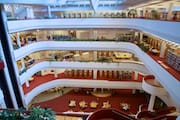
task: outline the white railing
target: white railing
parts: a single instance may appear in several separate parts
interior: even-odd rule
[[[61,62],[51,61],[45,61],[41,62],[28,69],[27,71],[20,76],[21,85],[27,81],[30,77],[36,73],[41,70],[47,69],[51,68],[49,69],[81,69],[86,70],[84,69],[91,70],[95,69],[98,70],[106,70],[104,69],[111,70],[124,70],[137,71],[144,74],[150,74],[150,73],[144,65],[145,64],[139,64],[131,62],[115,63],[110,63],[92,62],[71,62],[65,61]]]
[[[163,21],[151,20],[141,19],[121,18],[80,18],[82,19],[74,18],[76,19],[70,18],[72,19],[51,19],[31,20],[24,20],[8,21],[7,24],[8,22],[9,33],[17,32],[22,31],[36,29],[47,29],[52,28],[56,29],[73,28],[83,28],[87,29],[92,28],[124,28],[137,29],[149,34],[156,36],[157,36],[162,39],[169,40],[178,43],[180,43],[179,39],[180,37],[179,30],[180,32],[180,23],[178,22]]]
[[[52,42],[46,42],[34,43],[24,47],[15,51],[15,56],[16,60],[21,58],[24,56],[36,51],[43,50],[86,50],[112,51],[128,51],[134,53],[144,64],[147,68],[156,78],[164,87],[169,93],[170,95],[176,103],[175,103],[179,108],[180,110],[180,105],[179,100],[180,102],[180,96],[178,92],[176,91],[180,91],[180,82],[168,72],[161,66],[156,62],[148,55],[142,51],[139,47],[131,43],[115,42],[54,42],[50,41]]]
[[[50,41],[44,41],[42,42],[38,42],[27,45],[18,49],[14,51],[15,59],[16,61],[34,52],[37,52],[43,50],[73,50],[77,51],[77,50],[94,51],[128,51],[133,53],[136,54],[136,51],[131,48],[133,48],[140,49],[137,46],[131,43],[125,42],[102,42],[84,41]]]
[[[153,95],[167,95],[168,94],[166,90],[162,87],[160,87],[154,86],[150,84],[147,82],[145,81],[147,80],[143,80],[142,85],[143,90],[147,92],[148,93],[152,94]]]
[[[86,80],[88,79],[81,80],[65,79],[56,79],[58,80],[54,80],[40,85],[35,88],[29,92],[25,95],[25,102],[27,106],[33,98],[42,92],[49,89],[60,86],[74,87],[89,88],[99,88],[101,85],[101,88],[105,88],[120,89],[135,89],[142,90],[141,83],[142,82],[114,82],[116,81],[110,82],[106,80],[99,80],[101,81],[93,80]]]

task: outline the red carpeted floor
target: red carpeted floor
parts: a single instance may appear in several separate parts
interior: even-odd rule
[[[135,114],[138,110],[139,105],[142,104],[147,105],[148,103],[148,101],[145,95],[145,94],[137,92],[135,93],[137,94],[132,94],[132,90],[113,90],[113,92],[112,96],[108,97],[96,97],[90,94],[88,94],[86,93],[86,89],[82,89],[78,92],[76,92],[72,91],[62,96],[60,96],[52,100],[47,101],[39,103],[34,104],[34,106],[40,106],[46,108],[50,108],[56,112],[63,112],[67,111],[71,109],[74,111],[79,112],[79,111],[88,112],[92,112],[102,107],[103,102],[108,101],[110,102],[112,108],[115,108],[120,110],[123,112],[128,114],[133,113]],[[90,108],[88,104],[92,101],[96,101],[99,103],[98,108],[94,109]],[[80,108],[78,103],[83,100],[86,101],[88,105],[88,107],[82,110]],[[120,104],[120,103],[124,103],[124,102],[129,104],[130,105],[130,109],[126,111],[121,109]],[[76,102],[76,107],[71,108],[69,107],[68,106],[70,100],[75,100]]]
[[[42,107],[46,107],[51,108],[55,111],[58,112],[62,112],[70,110],[71,108],[68,107],[69,101],[70,100],[76,100],[77,104],[76,102],[77,106],[71,109],[74,111],[81,111],[81,110],[78,104],[80,101],[85,100],[88,104],[92,101],[97,101],[99,104],[97,109],[93,109],[88,106],[88,107],[82,111],[87,112],[92,112],[102,107],[103,102],[105,101],[109,101],[111,104],[113,108],[119,109],[126,113],[136,113],[140,104],[148,104],[148,101],[145,95],[141,93],[132,94],[132,90],[115,90],[113,95],[109,97],[102,98],[93,96],[93,95],[86,94],[86,90],[88,89],[83,89],[83,90],[77,93],[76,93],[73,91],[66,94],[57,98],[48,101],[35,104],[33,105],[37,106],[39,105]],[[45,83],[55,79],[53,74],[48,74],[50,75],[40,76],[32,76],[34,77],[34,81],[30,82],[30,87],[26,87],[25,84],[23,86],[24,92],[27,93],[37,86],[43,83]],[[141,82],[144,75],[138,74],[138,80],[134,80],[134,72],[132,72],[132,76],[131,79],[124,79],[120,81],[125,81],[129,82],[130,81],[134,81]],[[130,110],[126,111],[122,110],[120,107],[120,103],[121,103],[124,102],[130,104]],[[104,80],[102,79],[113,81],[117,81],[120,79],[115,78],[99,77],[99,73],[97,79],[100,80]],[[57,79],[66,78],[63,72],[60,74],[59,74]],[[83,79],[92,79],[92,76],[87,77],[89,78],[79,77],[74,78],[80,80]],[[69,77],[67,78],[71,78],[73,77]]]
[[[174,69],[174,68],[169,65],[168,64],[165,60],[164,58],[161,58],[157,55],[151,54],[153,53],[148,52],[149,57],[150,55],[158,64],[158,61],[162,61],[164,65],[165,64],[168,68],[168,69],[163,68],[166,70],[176,78],[176,79],[180,81],[180,72]],[[163,66],[162,65],[162,67],[163,67]]]
[[[22,85],[25,94],[26,94],[30,91],[37,86],[50,81],[58,79],[68,78],[79,79],[77,80],[86,79],[93,79],[93,76],[85,77],[80,76],[82,77],[72,77],[74,76],[70,77],[70,76],[67,77],[63,74],[65,73],[61,73],[60,75],[59,73],[57,78],[54,77],[54,74],[45,75],[43,76],[39,76],[35,75],[33,76],[34,80],[30,82],[30,86],[28,87],[27,88],[25,84],[23,84],[23,87]],[[134,80],[134,72],[132,72],[132,76],[130,80],[129,78],[127,79],[120,80],[117,78],[103,77],[99,77],[99,72],[97,75],[97,80],[103,80],[118,81],[125,81],[129,82],[132,81],[141,82],[143,77],[143,75],[139,74],[138,75],[138,80]]]

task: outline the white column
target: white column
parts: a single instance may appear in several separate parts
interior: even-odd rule
[[[17,43],[19,47],[21,47],[20,36],[19,38],[19,34],[18,32],[16,38],[17,36]]]
[[[93,51],[93,60],[96,61],[97,61],[97,51]]]
[[[167,45],[165,41],[164,40],[161,44],[160,53],[160,57],[163,58],[165,57],[165,51],[167,46],[165,45]]]
[[[138,80],[138,72],[136,71],[134,71],[134,80]]]
[[[94,17],[97,17],[97,13],[98,12],[94,11]]]
[[[26,87],[29,87],[29,81],[28,80],[24,83],[26,83]]]
[[[136,9],[137,15],[137,17],[141,17],[142,16],[141,13],[141,9]]]
[[[93,32],[93,36],[94,40],[97,40],[97,30],[94,30]]]
[[[104,91],[104,89],[102,87],[101,90],[102,94]]]
[[[49,4],[48,7],[48,17],[51,18],[52,17],[51,12],[51,8]]]
[[[97,70],[93,70],[93,79],[96,80],[97,78]]]
[[[22,65],[21,70],[25,69],[25,63],[23,58],[21,59],[21,63]]]
[[[170,3],[168,9],[167,20],[171,20],[172,16],[173,3]]]
[[[140,32],[140,42],[142,42],[143,38],[143,34],[144,33]]]
[[[57,78],[58,78],[58,71],[56,70],[54,70],[54,77]]]
[[[146,17],[146,11],[147,11],[144,7],[143,9],[143,17]]]
[[[2,108],[6,108],[5,100],[4,99],[4,95],[1,89],[0,90],[0,107]]]
[[[133,89],[132,92],[132,94],[135,94],[136,93],[136,89]]]
[[[148,107],[148,111],[153,111],[153,110],[155,99],[156,96],[155,95],[151,95]]]
[[[12,17],[16,17],[15,14],[15,10],[14,5],[11,5],[11,13]]]
[[[95,88],[94,87],[93,92],[96,92],[97,90],[97,88]]]
[[[33,8],[28,7],[27,9],[26,7],[27,18],[34,18],[34,15]]]

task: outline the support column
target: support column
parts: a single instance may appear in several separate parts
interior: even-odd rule
[[[33,9],[32,7],[28,7],[27,9],[26,7],[27,18],[29,18],[33,19],[34,18],[34,14]]]
[[[16,34],[17,36],[16,35],[17,39],[17,43],[19,47],[21,47],[20,36],[19,38],[19,33]]]
[[[94,87],[93,92],[97,92],[97,88],[95,88]]]
[[[7,67],[6,67],[7,65],[5,61],[4,55],[4,51],[2,50],[1,41],[0,44],[0,54],[2,61],[3,59],[4,65],[5,66],[3,70],[0,70],[0,77],[1,75],[0,82],[0,90],[1,88],[0,93],[2,89],[2,94],[4,95],[3,99],[5,103],[5,106],[7,107],[0,106],[3,108],[7,108],[5,107],[12,108],[14,107],[16,110],[18,107],[15,95],[13,89],[12,83],[11,82],[9,73]],[[0,38],[1,40],[1,35]]]
[[[94,40],[97,40],[97,30],[94,30],[93,32],[93,36]]]
[[[97,78],[97,70],[93,70],[93,79],[96,80]]]
[[[56,70],[54,70],[54,77],[57,78],[58,78],[58,71]]]
[[[0,99],[1,97],[0,102],[1,100],[0,107],[2,108],[6,108],[5,100],[4,99],[4,95],[1,89],[0,90],[0,97],[1,95]]]
[[[172,19],[172,15],[173,3],[170,3],[168,9],[167,20],[171,20]]]
[[[51,12],[51,8],[49,4],[48,7],[48,17],[51,18],[52,17]]]
[[[153,110],[155,99],[156,96],[155,95],[151,95],[148,107],[148,111],[153,111]]]
[[[14,5],[10,5],[11,7],[11,15],[12,17],[16,17],[15,14],[15,10]]]
[[[17,62],[13,59],[15,58],[13,53],[14,53],[13,47],[11,41],[10,35],[8,34],[9,32],[8,33],[8,28],[7,24],[5,24],[7,21],[6,13],[4,9],[4,7],[1,3],[0,6],[0,22],[1,26],[0,33],[0,39],[4,41],[1,41],[3,50],[4,51],[4,55],[5,61],[7,64],[7,68],[9,73],[9,77],[11,81],[10,81],[12,85],[14,94],[15,94],[16,102],[17,100],[18,107],[25,107],[24,94],[22,87],[20,83],[20,81],[18,69],[16,63]]]
[[[28,87],[30,86],[29,83],[28,79],[25,83],[27,88]]]
[[[135,94],[136,93],[136,89],[133,89],[132,92],[132,94]]]
[[[22,58],[21,61],[22,66],[21,70],[25,69],[25,65],[24,58]]]
[[[136,9],[137,13],[137,17],[143,17],[143,10],[141,9]]]
[[[93,51],[93,60],[96,61],[97,61],[97,51]]]
[[[138,80],[138,72],[136,71],[134,71],[134,80]]]
[[[140,40],[139,38],[140,42],[140,44],[143,40],[143,34],[144,33],[140,32]]]
[[[165,57],[166,45],[167,45],[165,41],[164,40],[161,44],[160,53],[160,57],[163,58]]]
[[[146,18],[147,16],[146,15],[147,11],[144,7],[143,10],[143,17]]]
[[[101,93],[105,92],[104,91],[103,87],[102,89],[101,87]]]

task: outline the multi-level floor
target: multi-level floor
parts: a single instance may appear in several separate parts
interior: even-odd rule
[[[179,111],[180,107],[180,94],[179,96],[180,86],[179,49],[180,37],[179,11],[175,12],[173,8],[179,7],[179,2],[169,2],[166,4],[162,2],[156,3],[139,3],[133,8],[128,8],[131,6],[124,6],[123,10],[117,10],[116,4],[121,5],[120,1],[113,0],[103,3],[99,2],[87,1],[74,4],[73,9],[66,11],[72,1],[67,0],[62,3],[62,6],[54,5],[50,2],[46,1],[48,5],[42,5],[42,1],[32,1],[32,3],[19,1],[13,2],[18,4],[7,4],[11,1],[3,1],[1,5],[1,20],[2,28],[1,32],[2,56],[5,66],[1,84],[5,84],[8,88],[2,85],[2,89],[7,107],[28,107],[34,97],[42,92],[55,87],[63,86],[67,87],[92,88],[95,90],[98,88],[119,89],[123,89],[142,90],[151,95],[148,106],[148,110],[153,110],[155,96],[158,96],[163,102],[169,106],[176,106]],[[43,76],[47,74],[54,74],[54,79],[40,83],[33,86],[30,81],[33,80],[35,75]],[[169,9],[164,12],[160,11],[159,5],[169,5]],[[133,80],[127,81],[120,81],[125,78],[133,78]],[[138,75],[142,75],[141,82],[137,82]],[[100,9],[104,9],[108,6],[111,8],[108,12]],[[59,79],[57,75],[62,73],[65,75]],[[78,10],[84,7],[87,8],[85,12]],[[82,80],[78,80],[76,76],[80,76]],[[109,79],[117,80],[118,81],[109,81]],[[156,6],[157,10],[151,9]],[[57,10],[61,11],[58,14]],[[99,78],[103,80],[98,81]],[[88,5],[91,4],[92,8]],[[154,76],[146,77],[150,75]],[[149,79],[143,79],[144,77]],[[6,97],[6,92],[8,93]]]

